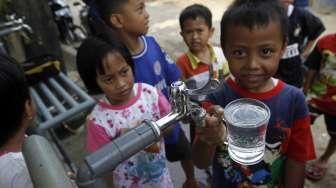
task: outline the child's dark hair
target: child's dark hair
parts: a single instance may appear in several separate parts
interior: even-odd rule
[[[24,73],[19,64],[13,59],[5,55],[0,54],[0,107],[1,120],[0,139],[0,147],[6,144],[9,139],[13,136],[20,130],[25,111],[25,104],[30,98],[28,86],[25,78]]]
[[[179,22],[181,30],[183,30],[183,26],[184,22],[188,19],[192,19],[194,20],[199,17],[204,19],[206,23],[209,28],[212,28],[212,15],[211,11],[207,7],[200,4],[194,4],[185,8],[181,13],[179,18]]]
[[[281,29],[282,35],[283,33],[284,43],[287,39],[288,27],[288,20],[287,15],[285,10],[278,0],[235,0],[224,13],[221,22],[221,46],[224,47],[225,38],[226,34],[227,27],[231,25],[242,26],[246,27],[252,30],[257,27],[262,27],[267,26],[270,22],[274,21],[275,22],[279,22]]]
[[[105,74],[103,63],[104,58],[110,53],[119,53],[125,60],[132,69],[134,74],[134,66],[132,56],[127,47],[122,43],[118,40],[107,34],[103,34],[105,35],[100,35],[96,37],[92,37],[85,40],[82,44],[78,50],[77,57],[77,67],[79,74],[90,94],[101,94],[102,92],[101,88],[98,85],[96,79],[98,74]]]
[[[107,25],[110,25],[110,18],[112,13],[117,13],[120,8],[120,7],[129,1],[130,0],[93,0],[94,2],[95,7],[100,16],[104,21]]]

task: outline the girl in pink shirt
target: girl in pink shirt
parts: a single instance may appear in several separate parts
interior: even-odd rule
[[[77,58],[77,65],[79,73],[87,88],[91,94],[98,94],[103,92],[104,96],[100,99],[87,120],[87,138],[86,143],[87,149],[91,152],[95,151],[112,140],[123,134],[127,131],[137,126],[145,119],[155,121],[170,111],[170,105],[162,93],[155,88],[145,83],[134,83],[132,56],[125,46],[116,41],[105,42],[97,38],[89,38],[83,43],[78,51]],[[171,187],[173,186],[167,166],[163,139],[161,141],[150,146],[144,150],[139,152],[117,166],[113,171],[113,180],[115,187]]]

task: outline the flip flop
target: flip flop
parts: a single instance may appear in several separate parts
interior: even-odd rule
[[[311,180],[316,181],[321,180],[325,175],[327,171],[327,167],[322,166],[319,162],[320,161],[316,161],[312,163],[306,165],[305,172],[306,177]]]

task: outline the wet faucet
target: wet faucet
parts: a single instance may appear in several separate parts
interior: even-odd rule
[[[32,34],[33,32],[32,28],[27,24],[25,22],[24,18],[17,18],[15,14],[11,14],[13,15],[7,15],[6,17],[7,21],[5,22],[1,22],[0,25],[0,36],[4,36],[17,31],[24,31],[28,33],[28,34]]]
[[[217,79],[213,77],[213,71],[210,67],[210,77],[207,83],[201,88],[191,90],[187,88],[186,84],[182,81],[178,81],[171,84],[170,91],[170,100],[172,107],[172,111],[168,114],[155,122],[146,120],[140,125],[117,138],[90,155],[85,158],[84,162],[80,167],[78,171],[77,187],[84,188],[102,187],[101,182],[99,179],[102,175],[109,171],[113,170],[116,166],[136,153],[142,150],[148,146],[160,140],[162,134],[168,127],[173,126],[174,123],[184,118],[187,118],[195,123],[196,126],[203,126],[205,121],[206,111],[198,105],[190,100],[190,96],[201,95],[205,95],[215,91],[220,86],[221,82]]]

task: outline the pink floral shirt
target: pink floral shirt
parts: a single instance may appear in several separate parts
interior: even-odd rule
[[[162,93],[155,88],[147,84],[141,83],[137,84],[134,84],[135,97],[130,100],[127,104],[119,106],[111,105],[106,99],[103,99],[96,105],[91,114],[88,121],[87,142],[86,140],[87,149],[91,152],[95,151],[112,140],[124,133],[124,132],[137,126],[145,119],[154,121],[166,114],[170,112],[171,108],[169,103]],[[169,172],[167,167],[163,139],[159,143],[155,144],[157,150],[151,150],[147,149],[139,152],[117,166],[113,173],[113,179],[116,187],[129,187],[133,188],[142,187],[153,187],[168,188],[173,187]]]

